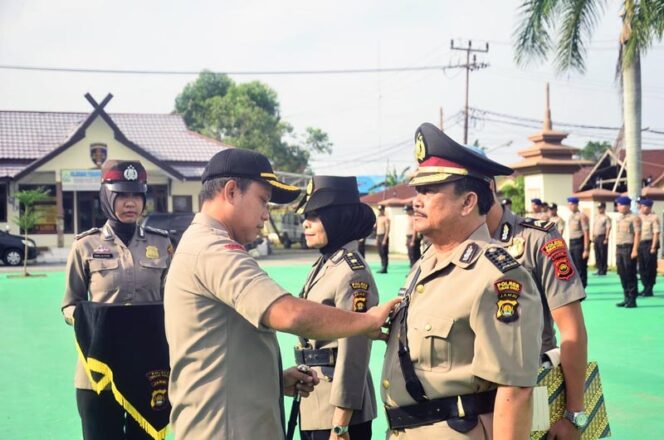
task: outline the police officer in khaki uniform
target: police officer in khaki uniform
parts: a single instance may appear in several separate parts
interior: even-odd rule
[[[637,259],[641,233],[641,221],[639,217],[631,212],[630,208],[631,204],[631,199],[625,196],[621,196],[616,199],[619,215],[616,221],[616,261],[618,273],[620,277],[624,295],[624,300],[615,305],[619,307],[634,308],[637,306],[636,301],[638,284],[637,277]]]
[[[587,286],[587,266],[589,255],[589,247],[590,243],[589,234],[589,222],[588,218],[584,213],[580,212],[578,207],[579,201],[578,197],[567,197],[568,207],[572,214],[568,217],[569,235],[569,251],[575,266],[577,269],[584,288]]]
[[[416,157],[420,165],[409,183],[418,191],[415,201],[415,230],[420,232],[433,243],[413,268],[400,293],[406,298],[392,318],[381,383],[381,392],[390,425],[388,439],[491,439],[496,431],[507,438],[528,439],[532,412],[531,393],[536,381],[541,343],[542,319],[541,304],[535,283],[529,273],[501,246],[491,240],[484,218],[494,201],[490,183],[495,175],[510,175],[512,170],[494,162],[458,144],[433,125],[425,122],[416,132]]]
[[[411,268],[415,263],[415,262],[421,258],[421,235],[414,230],[414,209],[411,203],[403,207],[407,215],[406,243],[410,266]]]
[[[64,298],[62,302],[62,312],[67,323],[72,325],[74,309],[82,301],[128,304],[162,301],[163,287],[172,249],[167,232],[149,227],[136,226],[145,205],[145,194],[147,190],[147,173],[140,162],[111,160],[104,163],[99,197],[103,213],[108,219],[102,228],[94,228],[78,235],[69,255],[66,270],[66,285]],[[109,387],[98,395],[94,392],[80,360],[77,364],[75,382],[78,410],[81,418],[84,439],[137,439],[150,438],[131,417],[127,417],[121,406],[116,403]]]
[[[293,395],[296,387],[305,396],[318,380],[292,368],[282,372],[276,331],[283,331],[318,340],[329,340],[364,334],[376,337],[397,299],[363,313],[355,313],[322,305],[294,297],[272,280],[246,251],[244,245],[253,241],[269,218],[268,203],[290,203],[298,196],[299,190],[278,180],[267,158],[257,152],[229,147],[213,156],[203,172],[202,208],[183,235],[173,258],[165,288],[165,327],[169,348],[171,368],[169,395],[172,407],[171,424],[176,439],[254,440],[256,439],[284,439],[283,394]]]
[[[378,215],[376,221],[376,244],[378,253],[381,260],[381,268],[377,273],[387,273],[389,261],[389,245],[390,223],[390,219],[385,214],[385,205],[378,205]]]
[[[603,202],[599,202],[597,206],[598,212],[595,217],[593,225],[593,241],[595,254],[595,258],[597,270],[596,275],[604,276],[607,272],[608,248],[608,244],[611,228],[611,219],[606,213],[606,204]]]
[[[378,292],[370,270],[364,260],[357,251],[357,240],[370,234],[376,219],[372,208],[360,202],[356,177],[314,176],[310,183],[300,211],[305,217],[303,224],[307,247],[320,250],[321,255],[312,268],[300,294],[301,298],[355,312],[362,313],[378,303]],[[375,395],[369,367],[371,340],[365,336],[361,335],[349,338],[330,340],[321,340],[302,338],[295,350],[296,363],[305,364],[315,369],[322,380],[309,398],[302,400],[300,408],[301,440],[321,440],[338,439],[371,440],[371,422],[377,415]]]
[[[548,435],[560,440],[578,439],[585,425],[584,398],[584,385],[587,360],[587,334],[580,302],[587,297],[563,239],[553,222],[553,217],[549,222],[527,218],[523,218],[502,207],[496,203],[491,208],[487,216],[487,225],[493,238],[501,243],[510,254],[525,268],[530,271],[537,285],[543,306],[544,327],[542,337],[542,355],[557,346],[553,323],[555,322],[561,334],[561,363],[565,380],[566,402],[566,412],[564,417],[551,427]]]
[[[546,213],[543,213],[542,209],[543,205],[543,201],[539,198],[533,198],[530,200],[531,204],[531,209],[529,215],[529,216],[538,220],[543,220],[543,215]]]
[[[557,231],[559,232],[561,236],[564,234],[565,226],[565,221],[558,214],[558,207],[556,203],[551,203],[548,209],[548,221],[552,223],[556,226]]]
[[[641,238],[638,250],[638,265],[641,282],[643,286],[643,290],[640,295],[646,297],[653,296],[653,289],[656,282],[657,270],[657,255],[659,247],[660,231],[660,226],[659,219],[656,214],[652,213],[652,209],[653,201],[646,198],[639,198],[639,202],[640,212],[639,216],[641,220]]]

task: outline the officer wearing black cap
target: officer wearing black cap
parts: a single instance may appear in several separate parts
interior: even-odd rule
[[[230,148],[213,155],[203,174],[202,208],[183,235],[173,258],[165,289],[165,327],[172,371],[169,384],[169,398],[172,405],[171,424],[176,439],[216,439],[225,440],[284,439],[283,393],[293,395],[296,389],[305,397],[318,379],[291,368],[282,372],[276,330],[322,340],[331,340],[370,333],[376,336],[395,302],[372,308],[361,314],[324,306],[292,296],[269,277],[246,251],[244,245],[255,240],[269,216],[268,202],[291,203],[299,195],[299,189],[278,180],[267,158],[254,151]]]
[[[530,200],[531,204],[531,213],[528,215],[531,217],[540,220],[544,220],[543,215],[544,214],[542,210],[543,205],[543,201],[539,198],[533,198]]]
[[[307,193],[301,204],[300,211],[305,217],[303,224],[307,247],[320,250],[320,256],[312,268],[300,294],[300,298],[354,312],[362,313],[378,303],[378,292],[369,267],[357,251],[357,240],[365,237],[372,231],[376,216],[370,206],[360,202],[356,177],[314,176],[307,187]],[[301,421],[301,439],[307,440],[347,438],[371,440],[371,422],[377,415],[376,401],[369,366],[371,342],[366,336],[338,339],[310,339],[302,337],[295,351],[296,363],[308,365],[315,369],[322,381],[311,397],[302,401],[300,409]]]
[[[406,299],[392,318],[381,383],[381,395],[387,411],[391,440],[448,438],[463,439],[492,439],[492,432],[509,432],[518,438],[526,438],[530,432],[532,387],[536,384],[542,329],[542,307],[536,285],[529,273],[504,249],[491,240],[484,218],[495,200],[490,185],[495,175],[510,175],[511,170],[455,142],[432,124],[425,123],[418,128],[415,137],[415,152],[419,166],[409,183],[418,191],[414,203],[414,228],[432,243],[412,269],[400,293]]]
[[[124,304],[158,302],[163,299],[163,287],[172,248],[166,231],[136,225],[144,209],[147,189],[147,172],[139,161],[110,160],[103,163],[99,196],[102,211],[108,220],[101,228],[93,228],[78,235],[69,255],[66,270],[66,288],[61,308],[66,322],[72,325],[75,306],[82,301]],[[93,388],[88,378],[90,371],[86,371],[86,366],[79,359],[75,379],[77,403],[82,423],[83,437],[87,439],[134,439],[151,438],[117,403],[109,386],[98,394]]]
[[[612,226],[610,217],[606,213],[606,206],[605,202],[600,202],[597,206],[598,211],[594,219],[593,224],[592,239],[594,248],[596,265],[597,269],[596,275],[604,276],[607,272],[608,248],[608,243]]]
[[[634,308],[637,306],[636,301],[638,284],[637,277],[637,263],[638,251],[641,234],[641,221],[639,217],[631,212],[631,198],[624,196],[616,198],[616,202],[619,215],[616,221],[616,260],[617,270],[620,277],[624,295],[624,300],[615,305],[619,307]]]
[[[653,289],[656,282],[657,270],[657,255],[659,247],[660,231],[660,224],[658,216],[652,212],[653,200],[645,198],[638,198],[640,212],[639,216],[641,220],[642,229],[641,238],[638,251],[638,265],[641,282],[643,286],[643,290],[640,295],[646,297],[653,296]]]

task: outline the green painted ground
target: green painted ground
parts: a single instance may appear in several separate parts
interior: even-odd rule
[[[64,273],[50,271],[45,278],[26,279],[8,279],[6,275],[0,275],[0,439],[25,440],[62,439],[81,439],[72,383],[75,360],[72,331],[62,321],[59,308],[64,282]],[[622,296],[617,276],[613,274],[606,277],[591,277],[584,309],[590,337],[590,359],[599,361],[614,439],[622,440],[660,439],[664,402],[664,280],[656,287],[656,297],[640,300],[638,309],[618,309],[614,305]],[[309,268],[305,265],[267,267],[270,274],[289,290],[298,292]],[[407,271],[405,263],[392,264],[389,275],[375,275],[383,298],[395,296]],[[375,381],[379,380],[384,349],[378,342],[374,347],[371,365]],[[296,338],[289,335],[279,335],[285,364],[292,358],[291,350]],[[382,438],[387,423],[381,413],[374,425],[374,438]]]

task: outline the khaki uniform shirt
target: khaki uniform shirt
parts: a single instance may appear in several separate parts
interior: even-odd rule
[[[364,335],[336,340],[307,340],[308,344],[314,349],[329,348],[337,348],[335,367],[313,367],[322,380],[309,397],[301,400],[301,430],[319,430],[330,429],[334,426],[332,420],[335,407],[351,408],[353,412],[350,424],[356,424],[372,420],[377,417],[376,400],[369,367],[371,340]],[[363,312],[378,304],[378,293],[374,280],[368,267],[357,251],[357,241],[348,243],[324,262],[322,256],[315,264],[305,284],[301,296],[308,300],[350,311]]]
[[[103,303],[128,304],[162,301],[164,281],[170,259],[171,247],[167,232],[151,228],[137,227],[134,235],[127,246],[117,237],[108,223],[101,228],[95,228],[78,235],[69,254],[66,269],[66,285],[64,298],[62,302],[62,311],[67,322],[72,323],[75,305],[83,301],[91,301]],[[79,359],[74,380],[76,389],[93,389]]]
[[[619,214],[616,223],[616,245],[630,244],[634,244],[635,239],[635,235],[637,232],[641,232],[641,220],[638,216],[630,212],[627,215]]]
[[[547,220],[553,223],[560,234],[561,235],[563,235],[565,228],[565,220],[558,216],[553,216]]]
[[[493,238],[499,241],[518,262],[531,273],[540,294],[543,307],[543,317],[544,327],[542,337],[542,353],[551,350],[557,346],[551,311],[571,303],[585,299],[586,295],[581,281],[575,269],[565,243],[560,234],[551,222],[534,221],[525,219],[513,213],[508,209],[504,209],[502,217]]]
[[[609,216],[605,214],[597,214],[594,221],[593,228],[593,238],[604,234],[605,236],[611,225],[611,220]]]
[[[384,235],[389,233],[389,228],[390,222],[389,218],[385,215],[380,215],[377,217],[376,224],[376,234],[379,235]]]
[[[414,369],[429,399],[475,393],[495,389],[500,385],[530,387],[535,386],[539,364],[542,325],[541,304],[536,286],[528,272],[491,241],[487,228],[484,223],[467,240],[445,256],[438,257],[431,246],[414,266],[404,285],[409,286],[418,269],[422,269],[412,294],[407,317],[407,336]],[[398,357],[399,323],[396,319],[392,324],[382,372],[381,389],[382,400],[389,407],[413,405],[417,402],[407,392]],[[482,422],[466,436],[454,431],[444,422],[419,428],[406,429],[405,438],[472,438],[476,430],[491,429],[491,415],[481,416]],[[392,437],[402,438],[403,433]]]
[[[569,239],[576,239],[583,238],[583,233],[589,230],[589,221],[586,215],[579,211],[575,213],[572,213],[568,219],[569,231]]]
[[[659,219],[657,215],[651,212],[650,214],[646,215],[641,214],[639,216],[641,220],[641,229],[642,233],[641,237],[641,241],[648,240],[653,240],[655,234],[660,234],[660,226]]]
[[[235,440],[280,439],[284,438],[283,423],[280,353],[275,331],[260,324],[262,317],[273,302],[288,293],[270,278],[240,244],[232,240],[224,226],[200,212],[184,233],[174,256],[165,287],[165,327],[169,348],[171,371],[169,386],[169,396],[172,407],[170,419],[176,439],[231,439]]]

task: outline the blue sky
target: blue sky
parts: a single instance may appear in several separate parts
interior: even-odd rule
[[[519,1],[350,1],[320,2],[283,0],[278,2],[239,1],[1,0],[0,5],[0,64],[91,68],[198,71],[204,68],[223,71],[296,70],[385,67],[458,63],[463,53],[449,50],[450,39],[490,42],[490,52],[477,57],[491,66],[471,74],[470,105],[495,112],[540,119],[543,114],[545,81],[550,81],[553,120],[589,125],[620,126],[621,120],[620,99],[614,80],[620,2],[610,2],[594,33],[589,50],[586,74],[557,75],[549,65],[514,66],[511,42]],[[438,122],[440,105],[447,119],[446,132],[461,141],[463,124],[454,118],[464,103],[464,73],[455,70],[347,75],[273,76],[234,76],[235,81],[261,80],[278,91],[283,117],[301,131],[308,126],[317,126],[328,132],[335,146],[332,156],[316,156],[313,169],[320,174],[382,174],[389,165],[400,169],[413,163],[411,136],[423,121]],[[32,72],[0,69],[0,110],[90,111],[83,94],[90,92],[99,100],[110,91],[115,97],[107,108],[110,112],[166,113],[173,110],[175,96],[196,76],[160,76]],[[508,164],[518,160],[517,151],[530,145],[527,137],[534,129],[482,121],[471,124],[469,141],[477,140],[489,149],[491,158]],[[658,43],[643,59],[643,126],[664,131],[664,43]],[[613,139],[612,131],[574,130],[566,143],[581,147],[589,139]],[[664,136],[644,134],[645,148],[664,148]]]

